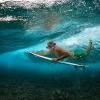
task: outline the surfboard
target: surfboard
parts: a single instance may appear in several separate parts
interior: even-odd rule
[[[85,65],[78,64],[70,62],[60,61],[60,60],[55,62],[68,65],[75,66],[77,69],[77,67],[84,68],[85,68]],[[33,52],[27,52],[31,54],[32,54],[32,55],[43,59],[46,60],[54,62],[52,59],[53,58],[51,58],[37,54]]]

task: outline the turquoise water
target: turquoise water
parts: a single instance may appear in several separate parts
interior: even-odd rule
[[[100,96],[100,65],[100,0],[64,0],[60,1],[56,0],[33,0],[29,2],[24,0],[20,2],[15,2],[11,1],[1,2],[0,0],[0,100],[40,100],[99,100]],[[48,41],[51,40],[55,41],[59,46],[67,50],[72,51],[78,49],[78,50],[86,48],[90,39],[93,41],[93,48],[90,54],[85,58],[78,60],[64,59],[70,62],[74,62],[74,63],[86,65],[86,70],[76,70],[73,66],[61,64],[44,60],[33,56],[27,53],[27,51],[39,52],[40,51],[47,52],[46,46]]]
[[[69,73],[77,72],[77,70],[72,66],[56,63],[48,62],[50,61],[45,61],[29,55],[25,52],[30,51],[32,51],[37,52],[42,50],[43,52],[47,51],[46,46],[46,45],[49,40],[53,40],[59,45],[64,48],[69,50],[73,50],[77,48],[86,48],[87,44],[90,38],[93,42],[94,47],[89,56],[81,60],[77,61],[68,60],[68,61],[81,64],[84,64],[88,66],[86,71],[92,72],[96,72],[100,69],[99,65],[100,54],[99,55],[100,49],[100,8],[99,4],[100,2],[95,0],[87,1],[89,0],[81,0],[83,1],[77,0],[68,0],[70,1],[62,2],[58,2],[51,5],[39,4],[30,3],[28,2],[32,6],[27,6],[23,5],[23,2],[15,2],[17,3],[9,2],[4,2],[0,4],[0,57],[0,66],[7,69],[8,70],[24,70],[33,71],[40,74],[49,74],[64,73],[71,72]]]

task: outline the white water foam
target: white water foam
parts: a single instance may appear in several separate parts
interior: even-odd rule
[[[92,27],[84,29],[81,33],[75,35],[70,37],[71,38],[64,39],[61,41],[60,42],[66,46],[79,45],[87,45],[89,40],[91,39],[92,40],[94,44],[99,43],[100,43],[100,26],[95,26],[97,27]],[[95,47],[100,45],[98,44],[99,45],[95,45]]]
[[[8,22],[9,21],[14,21],[21,20],[25,21],[21,18],[18,18],[10,16],[5,16],[7,17],[0,17],[0,21],[7,21]]]
[[[9,2],[14,4],[15,5],[23,6],[28,8],[35,4],[36,7],[36,4],[45,4],[47,6],[51,6],[56,3],[59,4],[60,4],[70,1],[68,0],[0,0],[0,3]]]

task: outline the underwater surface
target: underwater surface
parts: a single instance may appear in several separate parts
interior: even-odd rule
[[[41,0],[25,1],[27,0],[19,1],[1,1],[0,2],[0,100],[58,100],[99,100],[100,98],[100,58],[100,0]],[[76,49],[86,48],[90,39],[93,41],[93,48],[89,55],[83,59],[74,61],[69,59],[66,59],[70,62],[74,62],[74,63],[86,65],[86,70],[76,70],[73,66],[62,64],[50,62],[33,56],[28,54],[27,51],[39,52],[40,51],[47,52],[46,46],[48,41],[51,40],[55,41],[59,46],[72,51]]]

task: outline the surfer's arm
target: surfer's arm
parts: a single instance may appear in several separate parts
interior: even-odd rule
[[[58,56],[57,60],[60,60],[68,56],[64,55],[63,55],[59,57]]]
[[[57,61],[70,56],[67,54],[66,53],[66,51],[64,54],[56,58],[51,59],[54,61]]]
[[[35,54],[43,55],[41,56],[45,56],[52,53],[50,52],[52,51],[47,51],[49,52],[38,52]]]

